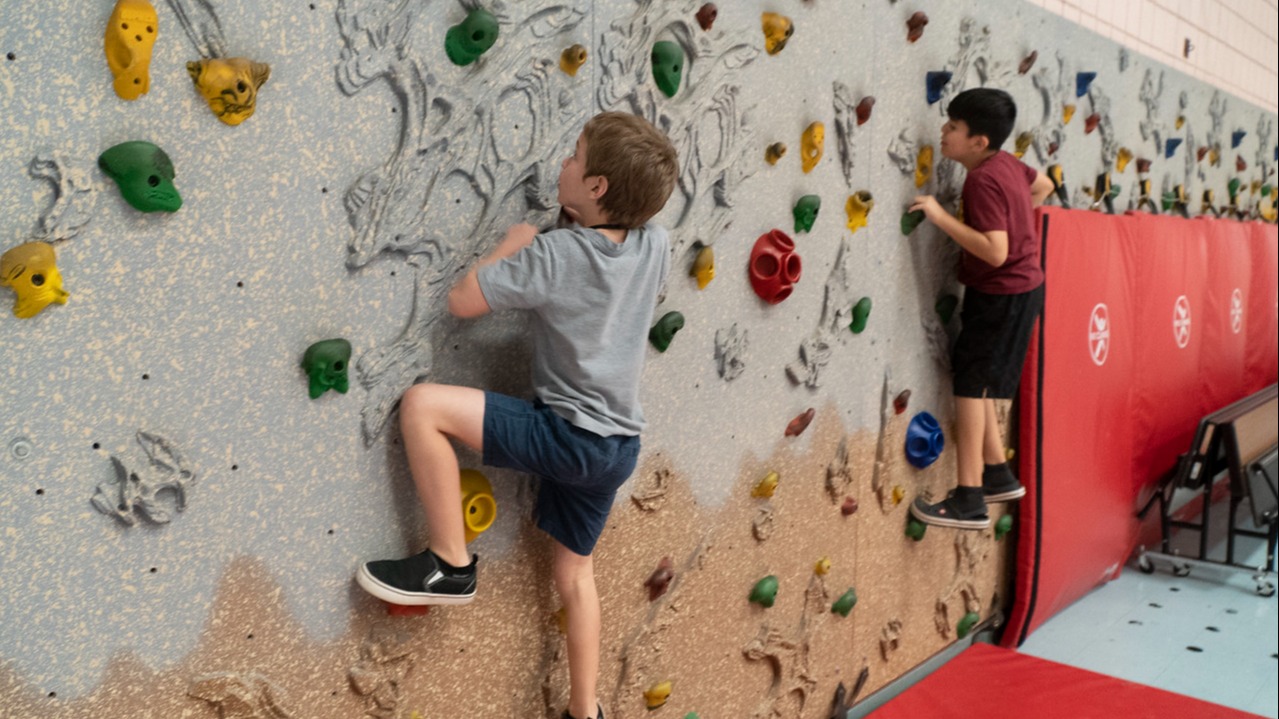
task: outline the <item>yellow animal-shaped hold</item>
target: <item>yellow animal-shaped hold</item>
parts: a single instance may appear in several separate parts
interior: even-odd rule
[[[772,498],[780,480],[780,476],[776,471],[771,471],[753,488],[751,496],[755,498]]]
[[[269,65],[244,58],[212,58],[187,63],[187,68],[197,90],[205,99],[211,111],[224,123],[234,126],[239,124],[254,114],[259,88],[268,80],[270,73]]]
[[[1178,130],[1182,129],[1185,125],[1186,119],[1184,115],[1179,115],[1176,119],[1175,124],[1175,128]]]
[[[651,710],[662,707],[668,700],[673,688],[671,681],[664,681],[651,687],[644,692],[644,696],[646,703],[646,707]]]
[[[864,190],[851,195],[846,202],[847,227],[854,234],[859,228],[868,226],[868,217],[874,206],[874,199],[870,192]]]
[[[932,177],[934,161],[934,148],[930,145],[925,145],[918,151],[915,173],[915,184],[916,188],[922,188]]]
[[[770,12],[764,12],[761,16],[761,22],[764,35],[766,52],[771,55],[775,55],[783,49],[793,33],[794,29],[791,19],[785,16]]]
[[[104,48],[108,66],[114,78],[113,85],[116,95],[125,100],[134,100],[149,91],[149,66],[158,28],[158,16],[153,6],[145,0],[118,0],[110,17],[105,31]]]
[[[824,124],[820,122],[812,122],[805,130],[801,139],[802,169],[805,174],[809,173],[818,163],[821,159],[824,151]]]
[[[1015,149],[1013,154],[1020,160],[1029,149],[1034,139],[1034,133],[1028,131],[1019,134],[1015,141]]]
[[[570,76],[575,76],[577,72],[587,60],[587,51],[585,47],[580,44],[574,44],[562,52],[560,60],[560,69]]]
[[[715,278],[715,261],[713,249],[710,246],[701,248],[697,255],[693,266],[690,271],[690,275],[696,278],[697,283],[699,290],[703,289]]]
[[[766,162],[771,165],[775,165],[787,152],[787,147],[784,143],[778,142],[770,145],[766,148],[765,157]]]
[[[466,543],[471,542],[490,527],[496,519],[496,503],[492,493],[491,485],[483,474],[475,470],[467,469],[460,472],[463,517]]]
[[[1134,158],[1133,152],[1125,147],[1121,147],[1118,152],[1116,159],[1116,170],[1121,174],[1125,172],[1126,168]]]
[[[831,567],[831,563],[828,557],[823,557],[818,560],[814,568],[814,573],[819,576],[824,576],[830,573]]]
[[[66,304],[69,295],[63,288],[62,279],[56,264],[56,255],[52,245],[42,242],[30,242],[12,248],[0,256],[0,285],[12,287],[17,296],[12,310],[16,317],[24,319],[34,317],[50,304]]]
[[[1063,107],[1063,124],[1069,124],[1076,111],[1076,105],[1072,104],[1068,104]]]

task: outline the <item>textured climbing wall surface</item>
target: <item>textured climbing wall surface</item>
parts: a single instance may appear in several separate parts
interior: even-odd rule
[[[551,222],[558,169],[586,118],[603,108],[637,111],[668,131],[684,162],[679,187],[660,219],[672,229],[675,261],[659,312],[681,311],[687,322],[664,354],[651,350],[644,379],[645,451],[596,552],[605,619],[601,695],[612,716],[643,716],[643,689],[671,680],[671,716],[826,717],[836,685],[869,670],[869,692],[953,641],[960,617],[1004,604],[1005,540],[933,529],[918,543],[905,536],[906,498],[953,484],[953,452],[925,471],[907,465],[901,449],[910,415],[928,409],[950,427],[946,347],[957,323],[943,324],[934,306],[955,287],[952,247],[927,226],[904,238],[898,219],[914,192],[919,149],[935,142],[946,101],[962,88],[1006,87],[1018,100],[1029,163],[1062,165],[1069,202],[1088,205],[1094,178],[1130,150],[1135,160],[1113,175],[1119,209],[1137,203],[1137,159],[1149,159],[1155,196],[1183,184],[1195,213],[1206,188],[1224,205],[1229,179],[1240,178],[1246,204],[1274,166],[1274,116],[1022,2],[726,2],[709,32],[694,19],[701,3],[675,0],[492,1],[501,37],[480,60],[461,68],[446,59],[443,36],[477,4],[471,0],[158,1],[148,92],[128,103],[115,95],[102,44],[112,2],[3,4],[0,71],[0,206],[5,207],[1,250],[33,240],[51,241],[68,299],[28,318],[0,315],[0,717],[261,717],[442,716],[438,706],[464,706],[478,716],[549,717],[562,708],[568,685],[545,539],[527,521],[533,494],[527,478],[490,470],[500,518],[473,546],[483,557],[478,602],[416,618],[391,617],[349,581],[358,562],[418,549],[425,534],[395,430],[394,401],[418,377],[526,394],[527,346],[517,315],[460,323],[443,312],[448,283],[516,221]],[[172,161],[181,210],[143,214],[129,205],[96,158],[109,147],[135,139],[157,144]],[[785,302],[767,306],[752,293],[745,266],[756,238],[774,228],[793,231],[792,204],[811,193],[823,201],[811,233],[794,234],[804,273]],[[270,65],[254,114],[237,126],[220,121],[193,86],[186,62],[231,55]],[[300,361],[309,344],[338,336],[352,343],[350,391],[311,398]],[[679,91],[669,99],[653,83],[648,54],[656,40],[675,41],[687,56]],[[760,11],[790,16],[795,32],[779,54],[765,53]],[[954,201],[963,172],[939,157],[922,190]],[[825,153],[810,174],[801,170],[801,134],[815,120],[826,124]],[[718,276],[702,291],[689,275],[699,244],[714,247]],[[650,603],[643,581],[669,556],[676,577],[667,594]],[[772,609],[746,602],[754,582],[773,573],[782,586]],[[867,190],[875,203],[863,226],[849,232],[846,200]],[[587,62],[573,77],[559,69],[560,52],[576,43],[587,47]],[[952,72],[935,105],[927,102],[925,73]],[[816,418],[800,437],[782,437],[790,420],[812,406]],[[907,18],[922,8],[932,17],[916,43],[907,42]],[[861,599],[846,619],[829,608],[851,586]],[[847,330],[861,297],[874,302],[862,333]],[[769,470],[782,476],[771,499],[750,496]],[[780,141],[789,151],[771,166],[764,149]],[[910,410],[896,415],[892,399],[910,388]],[[863,125],[856,109],[869,96],[878,100]],[[1090,88],[1076,92],[1079,72],[1097,72]],[[1017,66],[1034,50],[1039,59],[1024,75]],[[850,495],[861,507],[849,517],[839,511]]]

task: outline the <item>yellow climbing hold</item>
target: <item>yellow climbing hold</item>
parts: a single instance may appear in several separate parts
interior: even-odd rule
[[[849,197],[846,203],[846,211],[848,219],[847,224],[848,229],[854,233],[860,228],[868,226],[868,217],[874,206],[874,199],[870,192],[862,190]]]
[[[767,146],[765,154],[765,159],[770,165],[774,165],[787,153],[787,146],[783,143],[777,142]]]
[[[831,563],[828,557],[823,557],[818,560],[814,568],[815,575],[824,576],[830,573],[831,567]]]
[[[755,498],[771,498],[774,494],[780,479],[780,475],[776,471],[771,471],[762,479],[761,479],[753,489],[751,496]]]
[[[764,12],[761,16],[761,23],[765,41],[765,48],[768,54],[775,55],[784,49],[794,30],[793,24],[790,18],[776,13]]]
[[[693,266],[690,271],[690,275],[696,278],[699,291],[703,289],[715,278],[715,261],[713,249],[708,246],[703,248],[698,252]]]
[[[1178,130],[1182,129],[1185,125],[1186,119],[1184,115],[1179,115],[1176,119],[1175,124],[1175,128]]]
[[[1116,160],[1116,171],[1122,174],[1126,169],[1126,168],[1134,158],[1133,152],[1125,147],[1121,147],[1118,152]]]
[[[894,505],[899,505],[905,498],[905,489],[899,485],[892,487],[891,496]]]
[[[561,70],[570,76],[575,76],[577,72],[587,60],[587,51],[585,47],[579,44],[574,44],[562,52],[560,60],[560,66]]]
[[[482,473],[471,469],[460,471],[463,515],[465,531],[465,542],[470,543],[491,526],[496,518],[496,504],[490,483]]]
[[[1063,107],[1063,124],[1069,124],[1076,111],[1076,105],[1072,104],[1068,104]]]
[[[107,62],[114,79],[113,86],[117,95],[124,100],[135,100],[149,90],[149,67],[158,28],[158,16],[153,6],[145,0],[118,0],[108,21],[104,36],[104,48]]]
[[[1027,131],[1019,134],[1015,141],[1015,150],[1013,154],[1019,159],[1023,158],[1025,154],[1029,149],[1034,139],[1034,132]]]
[[[651,710],[662,707],[667,701],[672,691],[672,681],[664,681],[653,686],[644,692],[644,696],[646,703],[646,707]]]
[[[807,127],[802,136],[801,141],[802,169],[805,174],[809,173],[818,163],[822,157],[824,149],[824,124],[820,122],[813,122]]]
[[[922,188],[931,178],[933,170],[934,156],[934,148],[930,145],[925,145],[918,151],[915,173],[915,184],[916,188]]]

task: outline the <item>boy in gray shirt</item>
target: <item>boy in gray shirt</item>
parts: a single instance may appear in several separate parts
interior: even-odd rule
[[[400,403],[401,427],[410,467],[431,533],[430,549],[406,559],[365,562],[356,573],[358,585],[378,598],[399,605],[466,604],[475,597],[477,557],[466,552],[458,464],[450,438],[482,452],[485,465],[512,468],[541,477],[535,513],[537,525],[554,539],[554,581],[567,613],[570,680],[568,719],[603,719],[595,694],[599,662],[600,611],[591,555],[618,491],[636,465],[644,421],[638,397],[646,341],[659,291],[670,265],[667,231],[647,221],[665,206],[678,176],[677,154],[667,138],[647,121],[625,113],[601,113],[587,122],[559,177],[558,200],[573,225],[541,234],[531,225],[512,226],[498,247],[456,284],[449,294],[449,312],[464,319],[506,309],[526,309],[533,335],[533,402],[465,387],[419,384],[406,391]]]

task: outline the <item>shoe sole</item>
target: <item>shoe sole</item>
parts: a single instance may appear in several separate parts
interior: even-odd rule
[[[918,512],[913,504],[910,509],[911,515],[923,523],[938,526],[952,528],[974,530],[986,529],[992,525],[989,517],[969,520],[942,518]]]
[[[1018,500],[1025,496],[1026,492],[1025,487],[1021,486],[1016,489],[998,493],[984,495],[984,500],[988,503],[998,503],[1014,501]]]
[[[381,582],[369,572],[366,565],[361,565],[356,575],[357,584],[369,594],[388,603],[403,606],[434,606],[438,605],[455,606],[469,604],[474,600],[474,593],[464,595],[446,594],[433,594],[425,592],[408,592]]]

